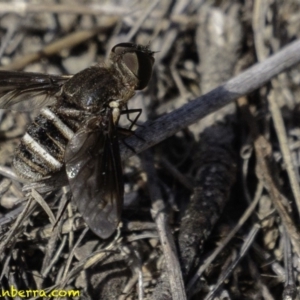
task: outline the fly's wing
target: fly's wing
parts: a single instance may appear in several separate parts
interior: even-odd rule
[[[62,86],[71,76],[65,76],[51,75],[39,73],[35,73],[12,71],[0,71],[0,109],[8,109],[22,111],[29,111],[40,108],[47,105],[51,105],[56,102],[55,95],[60,91]]]
[[[84,128],[78,131],[70,141],[67,147],[65,155],[66,172],[73,196],[73,199],[79,211],[90,228],[95,233],[104,240],[113,234],[120,220],[123,201],[123,189],[122,170],[118,140],[115,133],[104,131],[99,125],[95,128]]]

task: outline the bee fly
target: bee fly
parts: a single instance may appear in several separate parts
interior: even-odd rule
[[[20,177],[33,181],[40,180],[59,171],[65,166],[67,176],[75,204],[89,227],[101,238],[108,238],[115,230],[120,220],[123,198],[123,185],[121,160],[119,150],[117,125],[121,113],[127,113],[127,102],[134,95],[134,91],[144,89],[150,80],[154,61],[153,52],[146,47],[129,43],[121,43],[112,48],[107,66],[99,65],[88,68],[72,76],[60,76],[35,73],[0,71],[0,108],[23,111],[41,108],[40,113],[29,126],[16,151],[13,163],[15,169]]]

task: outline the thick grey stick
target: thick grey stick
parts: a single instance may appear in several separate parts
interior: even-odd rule
[[[126,143],[135,149],[137,154],[162,141],[207,115],[219,109],[238,98],[249,93],[262,86],[273,77],[299,63],[300,61],[300,41],[298,40],[290,44],[274,55],[262,62],[256,64],[230,80],[206,94],[182,106],[182,107],[151,122],[146,122],[143,128],[139,128],[136,132],[137,136],[141,137],[145,140],[140,139],[135,136],[126,139]],[[134,154],[128,147],[121,145],[121,153],[123,160]]]

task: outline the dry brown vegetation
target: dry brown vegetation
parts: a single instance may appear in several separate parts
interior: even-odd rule
[[[0,69],[62,74],[74,74],[96,62],[103,62],[114,44],[129,41],[149,46],[156,54],[153,75],[149,86],[129,101],[129,108],[143,108],[138,134],[125,141],[134,148],[137,154],[121,144],[124,167],[125,192],[122,225],[113,237],[103,241],[88,229],[72,203],[69,189],[56,177],[45,183],[27,184],[18,178],[11,167],[14,150],[27,126],[39,112],[0,111],[0,288],[7,289],[12,286],[19,290],[79,289],[83,299],[297,299],[300,276],[300,236],[299,225],[300,203],[299,173],[300,155],[300,67],[300,47],[298,41],[300,30],[300,1],[261,0],[207,1],[198,0],[158,1],[73,1],[1,1],[0,6]]]

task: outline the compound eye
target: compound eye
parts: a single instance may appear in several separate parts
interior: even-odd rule
[[[136,51],[137,47],[137,45],[132,43],[119,43],[113,47],[111,51],[115,53],[117,55],[122,55],[127,52],[132,52]]]
[[[134,89],[139,90],[144,89],[147,85],[151,77],[152,73],[152,67],[154,62],[153,53],[148,48],[129,43],[123,43],[115,46],[112,50],[116,55],[120,55],[123,63],[127,66],[130,71],[136,76],[139,81],[138,86]]]

